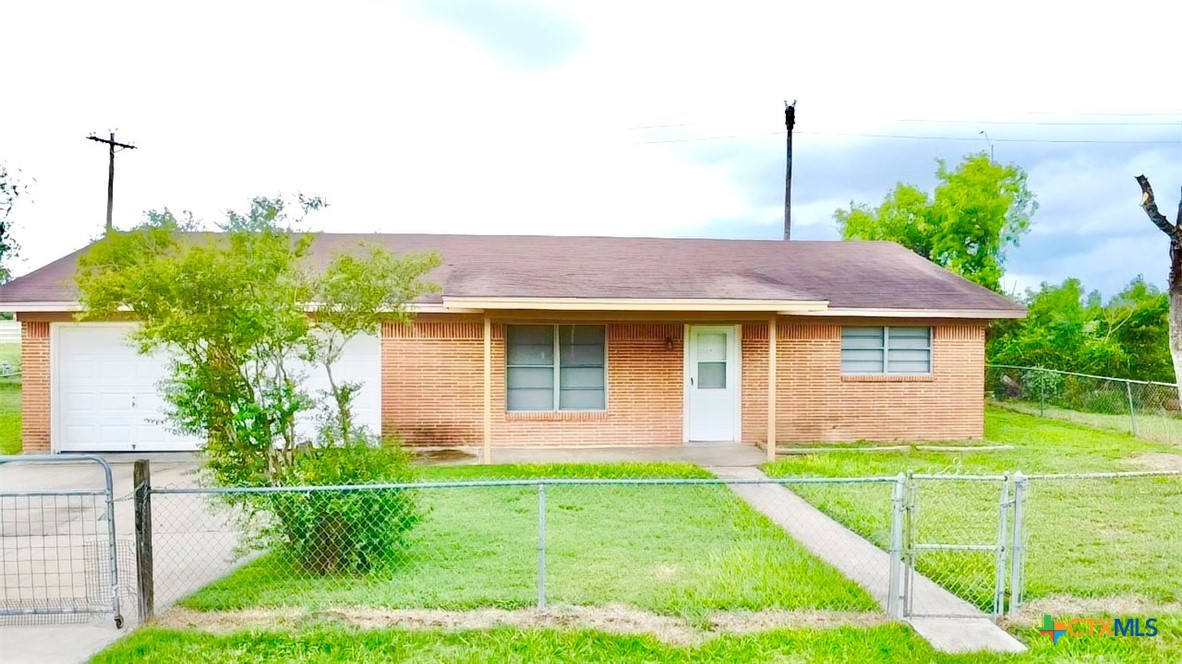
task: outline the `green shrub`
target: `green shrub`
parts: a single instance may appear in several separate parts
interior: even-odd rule
[[[289,554],[293,562],[306,572],[317,574],[362,573],[400,561],[406,554],[407,536],[419,519],[414,491],[405,489],[362,489],[358,490],[327,490],[262,494],[261,499],[266,504],[256,506],[272,515],[271,524],[261,532],[265,544],[270,544]],[[347,444],[333,447],[304,447],[297,450],[284,483],[289,486],[328,486],[405,483],[414,480],[409,456],[395,441],[380,442],[360,434]]]

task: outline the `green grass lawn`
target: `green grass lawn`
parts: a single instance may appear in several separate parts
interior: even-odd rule
[[[1157,602],[1182,602],[1182,536],[1182,480],[1176,477],[1114,480],[1031,481],[1026,503],[1027,565],[1026,597],[1032,599],[1057,595],[1088,597],[1135,595]],[[849,476],[890,475],[909,470],[921,473],[997,474],[1016,469],[1028,473],[1069,473],[1144,470],[1130,458],[1142,453],[1181,454],[1178,448],[1118,434],[992,408],[987,416],[986,438],[1015,446],[1012,450],[987,452],[828,452],[786,457],[765,468],[773,476]],[[996,541],[999,483],[919,481],[917,540],[926,543],[986,544]],[[883,507],[888,487],[856,492],[844,487],[802,486],[793,489],[842,522],[884,547],[889,540],[889,512]],[[983,606],[992,587],[991,560],[987,553],[926,553],[917,562],[918,567],[963,596]]]
[[[1171,415],[1144,413],[1137,413],[1135,421],[1126,413],[1120,414],[1109,414],[1093,413],[1050,406],[1040,410],[1039,403],[1005,402],[996,406],[1035,415],[1042,413],[1044,417],[1080,424],[1094,428],[1131,433],[1135,423],[1138,437],[1177,445],[1182,443],[1182,415],[1177,414]]]
[[[0,377],[0,454],[16,454],[21,452],[20,427],[20,405],[21,401],[20,382],[8,377]],[[0,344],[0,364],[7,363],[11,370],[19,370],[20,364],[20,344],[9,344]]]
[[[0,454],[18,454],[21,450],[21,416],[20,409],[21,399],[20,384],[6,383],[0,380]]]
[[[506,628],[453,631],[355,630],[328,625],[297,632],[246,631],[225,635],[148,628],[138,631],[93,658],[95,664],[174,662],[178,661],[223,662],[489,662],[920,662],[1006,663],[1080,661],[1125,662],[1178,662],[1182,655],[1182,615],[1161,617],[1162,632],[1155,638],[1063,637],[1057,645],[1033,629],[1021,633],[1032,649],[1024,655],[980,654],[949,656],[938,653],[906,626],[898,624],[858,628],[776,630],[743,635],[722,635],[697,645],[682,646],[667,644],[649,636],[614,635],[596,631]]]
[[[546,587],[549,602],[580,605],[620,603],[659,613],[695,618],[716,610],[779,608],[876,610],[876,605],[864,591],[810,554],[766,518],[752,510],[725,486],[552,486],[547,488]],[[268,554],[182,601],[187,608],[206,611],[256,607],[353,605],[463,609],[483,607],[518,608],[537,603],[537,490],[534,486],[421,490],[419,496],[428,513],[411,533],[410,560],[402,566],[357,577],[303,575],[281,554]],[[678,464],[627,465],[479,466],[424,468],[425,480],[543,477],[711,477],[696,466]]]

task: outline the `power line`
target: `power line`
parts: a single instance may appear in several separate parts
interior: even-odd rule
[[[1134,144],[1159,145],[1182,144],[1182,140],[1170,140],[1166,139],[1156,140],[1086,139],[1044,139],[1022,138],[991,138],[995,142],[1066,144]],[[888,139],[965,141],[980,141],[980,138],[973,136],[952,136],[840,132],[797,131],[798,134]],[[766,137],[786,134],[785,130],[772,132],[668,139],[635,142],[640,145],[709,141]]]
[[[1017,121],[995,120],[954,120],[900,119],[895,122],[940,124],[1004,125],[1059,126],[1109,126],[1132,127],[1157,126],[1182,126],[1182,114],[1177,122],[1086,122],[1064,121]]]

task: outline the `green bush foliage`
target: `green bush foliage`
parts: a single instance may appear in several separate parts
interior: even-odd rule
[[[286,551],[303,571],[317,574],[364,573],[400,561],[406,554],[407,535],[420,519],[414,491],[406,489],[365,489],[361,490],[326,490],[265,494],[259,508],[274,515],[274,525],[262,532],[266,541]],[[363,436],[341,446],[300,448],[295,454],[286,484],[304,486],[341,486],[408,483],[414,479],[409,456],[395,441],[375,441]]]

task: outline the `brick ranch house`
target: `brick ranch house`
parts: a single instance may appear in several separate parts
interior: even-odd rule
[[[965,439],[984,435],[984,330],[990,319],[1023,317],[1024,309],[890,242],[706,240],[590,237],[320,234],[314,245],[314,261],[362,241],[398,251],[436,250],[444,263],[430,278],[442,286],[442,292],[414,304],[414,325],[385,324],[379,337],[358,339],[348,348],[337,373],[365,383],[358,400],[359,418],[376,430],[402,436],[409,445],[494,447],[536,446],[678,445],[700,441],[732,441],[758,444],[815,441]],[[78,307],[72,279],[77,257],[85,248],[0,287],[0,310],[15,312],[22,329],[22,439],[24,452],[185,450],[201,444],[165,430],[155,383],[165,375],[165,358],[139,356],[126,340],[130,322],[76,323],[72,314]]]

